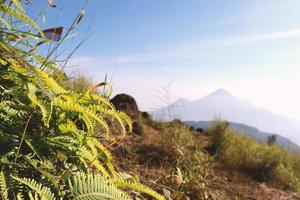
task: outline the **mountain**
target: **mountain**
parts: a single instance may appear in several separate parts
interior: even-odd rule
[[[230,128],[231,128],[237,132],[243,134],[245,134],[255,139],[260,142],[264,143],[266,142],[268,137],[272,135],[274,135],[274,133],[270,133],[264,132],[261,131],[256,128],[243,124],[240,123],[230,122]],[[296,144],[289,139],[286,138],[279,135],[276,135],[276,144],[278,144],[278,145],[286,148],[293,152],[300,152],[300,146]],[[185,123],[190,126],[196,128],[201,128],[205,130],[208,128],[213,121],[186,121]]]
[[[290,139],[295,143],[300,144],[300,122],[292,119],[286,118],[265,109],[256,107],[248,102],[239,99],[224,89],[220,89],[200,99],[193,101],[181,98],[176,101],[169,106],[157,110],[151,113],[154,118],[169,119],[179,118],[183,121],[210,121],[217,118],[226,120],[232,122],[246,124],[252,127],[255,127],[262,131],[272,133],[286,137]],[[166,115],[166,113],[172,113],[171,114]]]

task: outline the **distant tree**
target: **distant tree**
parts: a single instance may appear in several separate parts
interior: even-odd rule
[[[274,145],[276,143],[277,137],[276,135],[271,135],[267,137],[267,144],[270,145]]]

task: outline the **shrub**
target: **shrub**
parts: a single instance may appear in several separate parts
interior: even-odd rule
[[[216,154],[216,158],[232,168],[238,169],[247,173],[255,179],[259,181],[266,181],[272,183],[277,186],[287,189],[291,189],[295,191],[299,191],[299,179],[300,175],[299,171],[299,160],[297,160],[298,156],[289,154],[287,150],[277,146],[259,143],[253,139],[245,135],[237,133],[230,129],[227,122],[217,121],[210,126],[207,132],[210,138],[210,147]]]
[[[247,136],[241,136],[233,133],[229,133],[225,139],[223,147],[219,153],[220,159],[230,166],[239,169],[248,173],[255,179],[259,181],[265,181],[271,178],[269,174],[276,169],[283,161],[288,152],[278,147],[258,143],[253,139]]]
[[[211,154],[214,154],[218,152],[223,147],[224,143],[225,140],[229,130],[228,127],[229,127],[229,123],[224,121],[220,122],[216,121],[209,127],[207,131],[207,135],[209,135],[209,145],[208,149]]]
[[[272,173],[271,175],[272,177],[271,183],[276,186],[286,190],[291,190],[300,193],[300,178],[299,169],[295,169],[290,163],[281,163]]]

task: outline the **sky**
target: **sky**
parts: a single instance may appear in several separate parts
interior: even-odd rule
[[[43,29],[58,26],[68,27],[82,8],[86,14],[72,36],[62,46],[60,55],[68,55],[82,40],[87,39],[74,54],[68,64],[66,69],[69,73],[78,72],[88,75],[96,82],[103,81],[106,73],[113,86],[114,94],[125,93],[132,95],[137,101],[141,110],[152,110],[163,106],[181,97],[192,100],[199,99],[219,88],[224,88],[241,99],[284,116],[300,120],[300,22],[300,0],[251,0],[246,1],[232,0],[126,0],[56,0],[56,8],[47,7],[47,1],[33,0],[32,5],[26,8],[30,16],[36,17],[41,10],[45,10],[44,17],[40,17]],[[167,99],[162,102],[161,98]]]

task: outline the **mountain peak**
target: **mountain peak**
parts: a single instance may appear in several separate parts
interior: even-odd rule
[[[220,88],[221,89],[218,89],[210,94],[209,96],[216,96],[214,95],[223,96],[233,96],[231,93],[224,89]]]

